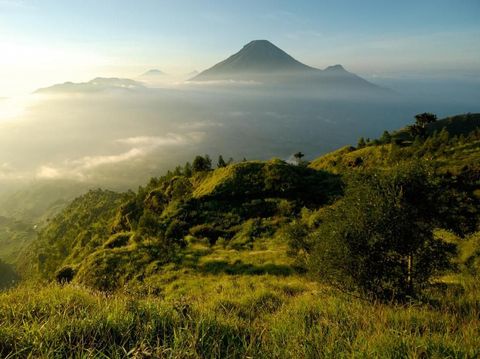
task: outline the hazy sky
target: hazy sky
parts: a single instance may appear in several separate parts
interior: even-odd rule
[[[171,73],[185,73],[206,68],[238,50],[252,39],[268,39],[301,61],[322,68],[337,62],[362,75],[393,75],[401,73],[468,73],[478,76],[480,70],[480,0],[414,0],[391,1],[379,0],[289,0],[224,0],[220,1],[180,0],[0,0],[0,98],[31,91],[39,87],[66,81],[85,81],[97,76],[111,76],[134,77],[150,68],[158,68]]]

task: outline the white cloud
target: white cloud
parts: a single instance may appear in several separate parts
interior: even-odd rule
[[[0,180],[18,180],[26,178],[25,174],[19,171],[15,168],[9,163],[7,162],[3,162],[5,163],[0,164]]]
[[[139,148],[133,148],[128,151],[120,154],[112,155],[88,156],[82,158],[76,162],[80,164],[80,168],[84,169],[88,169],[96,167],[107,164],[113,164],[129,160],[145,155],[146,153],[145,149]]]
[[[74,160],[66,161],[61,165],[57,165],[49,164],[40,166],[36,173],[36,177],[44,179],[63,178],[74,178],[78,180],[83,180],[88,178],[92,170],[105,165],[114,165],[143,158],[157,149],[164,147],[176,146],[199,142],[204,139],[205,132],[190,132],[183,135],[171,133],[164,136],[140,136],[118,139],[113,142],[131,147],[123,152],[115,154],[110,154],[89,156],[85,156]],[[1,167],[0,169],[0,178],[1,176]]]
[[[181,144],[186,143],[187,139],[186,137],[178,134],[174,134],[170,133],[165,136],[141,136],[118,139],[116,142],[129,145],[138,145],[151,147],[155,147],[167,145],[177,145]]]
[[[262,83],[258,81],[250,80],[235,80],[229,79],[231,80],[216,80],[194,81],[185,81],[185,84],[202,86],[203,87],[209,85],[213,86],[220,85],[230,85],[228,86],[235,85],[242,86],[247,85],[245,86],[256,85],[261,85]]]
[[[37,172],[36,176],[37,178],[48,179],[52,179],[61,177],[61,174],[59,170],[55,168],[50,166],[44,165],[45,166],[41,166]]]

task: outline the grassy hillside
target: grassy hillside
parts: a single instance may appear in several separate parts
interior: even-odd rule
[[[62,268],[76,272],[75,281],[103,289],[115,289],[134,279],[152,275],[161,270],[165,263],[178,261],[190,240],[207,240],[211,245],[220,242],[229,248],[250,249],[256,239],[268,238],[291,216],[300,211],[302,207],[313,207],[330,202],[340,193],[340,183],[337,176],[299,166],[290,165],[280,160],[273,160],[268,162],[243,162],[208,172],[199,172],[190,176],[179,174],[152,179],[148,185],[137,193],[118,194],[107,191],[91,191],[75,200],[39,234],[39,239],[32,245],[20,266],[23,273],[52,279]]]
[[[34,225],[10,218],[0,216],[0,259],[11,264],[16,262],[24,248],[36,238],[36,231]]]
[[[0,291],[7,288],[14,286],[19,280],[19,278],[13,266],[10,264],[3,262],[0,259]]]
[[[440,132],[444,129],[448,131],[451,136],[461,136],[459,135],[467,136],[473,131],[480,127],[480,114],[476,113],[468,113],[449,117],[436,121],[427,125],[427,132],[430,136],[435,132]],[[394,132],[393,136],[399,138],[408,138],[408,133],[407,129],[403,129],[398,131]]]
[[[53,217],[60,212],[76,197],[85,192],[88,187],[87,184],[78,182],[57,180],[52,180],[48,181],[38,181],[24,185],[12,193],[4,193],[0,200],[0,259],[10,263],[14,263],[18,260],[23,249],[31,243],[36,238],[38,230],[46,225],[49,219]]]
[[[116,209],[124,200],[126,195],[104,190],[91,190],[84,195],[76,199],[58,215],[49,221],[48,225],[39,233],[39,238],[33,242],[17,264],[23,273],[35,276],[54,272],[59,269],[66,258],[73,257],[72,262],[79,258],[84,258],[90,253],[91,249],[101,245],[101,239],[109,234],[108,222],[113,216]]]
[[[366,145],[354,147],[348,146],[315,159],[310,163],[310,167],[319,170],[324,170],[336,173],[341,173],[352,169],[379,168],[388,168],[400,162],[408,162],[416,160],[425,160],[431,162],[439,171],[457,174],[467,170],[473,173],[480,171],[480,132],[479,128],[480,115],[463,115],[444,119],[428,125],[428,133],[426,137],[414,139],[409,135],[406,129],[393,133],[388,141],[381,139],[370,141]]]
[[[132,283],[113,296],[74,285],[25,286],[0,295],[0,355],[5,356],[12,353],[20,357],[31,355],[35,357],[127,357],[242,358],[246,357],[269,358],[367,357],[372,358],[440,357],[477,357],[480,353],[480,324],[478,319],[480,296],[478,281],[452,277],[447,280],[456,284],[447,286],[439,285],[431,290],[431,303],[399,306],[365,301],[310,280],[295,270],[284,243],[278,240],[256,241],[252,250],[244,251],[225,248],[221,245],[212,246],[205,242],[193,242],[184,253],[181,260],[150,277],[141,285]]]
[[[83,193],[88,189],[90,185],[86,183],[63,180],[48,180],[44,181],[38,181],[27,184],[13,193],[5,194],[0,199],[0,214],[4,216],[35,224],[41,224],[47,219],[58,213],[76,197]]]
[[[470,114],[466,114],[448,117],[431,124],[430,124],[428,129],[430,134],[433,134],[435,131],[440,132],[444,128],[452,135],[462,135],[466,136],[473,131],[480,127],[480,114]]]
[[[391,135],[359,147],[346,147],[316,159],[309,166],[289,164],[280,160],[238,162],[211,171],[206,157],[157,178],[135,191],[121,194],[103,190],[91,191],[76,199],[43,227],[18,264],[23,275],[31,280],[0,294],[0,357],[59,357],[286,358],[354,357],[377,358],[474,358],[480,356],[480,259],[480,132],[476,129],[462,136],[445,131],[426,133],[425,137],[398,141]],[[331,273],[358,279],[366,267],[374,269],[363,278],[378,287],[386,286],[385,293],[396,293],[403,278],[419,280],[418,291],[402,296],[369,296],[357,286],[343,287],[329,280]],[[320,264],[321,256],[332,260]],[[436,268],[428,264],[442,262]]]

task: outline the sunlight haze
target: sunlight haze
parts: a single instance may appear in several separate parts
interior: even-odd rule
[[[405,1],[394,3],[379,1],[278,1],[225,1],[219,2],[177,1],[118,1],[0,0],[0,98],[28,93],[52,83],[71,81],[78,82],[97,77],[135,77],[151,68],[158,68],[167,73],[179,75],[202,70],[234,51],[241,44],[254,39],[268,39],[309,65],[322,68],[340,62],[358,74],[384,76],[408,72],[423,72],[440,76],[447,70],[478,73],[480,69],[480,26],[478,22],[480,4],[477,0],[455,1]]]

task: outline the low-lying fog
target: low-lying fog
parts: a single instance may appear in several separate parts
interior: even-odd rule
[[[273,157],[288,158],[293,152],[302,151],[310,158],[347,144],[355,144],[359,136],[377,138],[385,129],[392,130],[410,123],[414,114],[426,111],[438,113],[439,117],[459,113],[480,111],[478,82],[473,82],[463,94],[458,91],[465,88],[456,83],[418,88],[411,82],[379,79],[378,83],[392,88],[396,93],[387,97],[367,98],[351,96],[327,96],[328,92],[270,87],[257,83],[177,84],[167,88],[151,88],[139,86],[90,88],[86,86],[72,89],[67,85],[50,92],[38,93],[23,99],[0,99],[0,179],[4,189],[34,179],[69,179],[85,181],[115,188],[135,187],[146,182],[150,176],[161,174],[177,165],[192,159],[197,154],[209,153],[214,162],[219,154],[236,159],[267,159]]]

